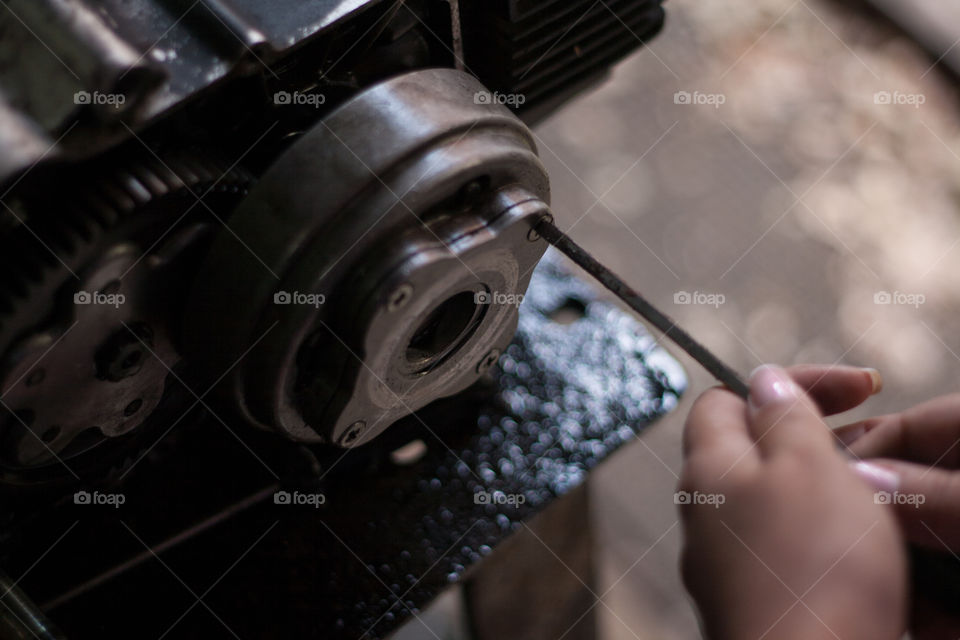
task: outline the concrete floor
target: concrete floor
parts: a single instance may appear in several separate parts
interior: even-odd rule
[[[888,382],[884,393],[839,422],[900,409],[933,396],[958,390],[960,337],[953,327],[960,301],[960,121],[955,87],[913,44],[870,17],[825,0],[733,0],[721,3],[671,0],[669,26],[651,45],[619,66],[610,81],[537,128],[542,155],[555,181],[554,207],[559,225],[745,374],[761,363],[839,362],[879,368]],[[592,487],[600,545],[603,638],[699,638],[695,617],[680,585],[676,567],[681,538],[673,500],[683,419],[692,401],[712,380],[684,356],[692,387],[681,408],[595,473]],[[719,304],[674,304],[679,292],[709,294]],[[677,92],[687,92],[697,104],[676,104]],[[881,304],[886,291],[895,304]]]

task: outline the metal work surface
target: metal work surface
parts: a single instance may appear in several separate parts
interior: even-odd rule
[[[347,452],[292,447],[260,433],[239,432],[258,457],[213,421],[191,422],[135,466],[121,487],[99,489],[103,495],[123,495],[123,505],[67,504],[52,516],[36,516],[3,544],[4,565],[15,579],[44,551],[54,545],[19,583],[71,637],[113,637],[135,628],[138,637],[189,637],[228,637],[232,627],[246,637],[383,638],[469,571],[547,503],[581,485],[590,470],[676,404],[687,383],[678,363],[627,313],[600,299],[592,286],[568,275],[553,253],[539,267],[521,311],[518,335],[489,377],[460,396],[429,406],[369,446]],[[390,451],[420,438],[427,450],[419,459],[400,465]],[[250,498],[212,526],[183,532],[246,498]],[[106,571],[111,578],[64,598],[74,587]],[[288,505],[273,496],[279,486],[293,497]],[[128,561],[125,572],[112,569]]]

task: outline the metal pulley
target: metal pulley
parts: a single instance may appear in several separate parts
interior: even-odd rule
[[[510,342],[517,327],[518,306],[547,244],[529,239],[530,227],[546,213],[550,183],[528,128],[505,107],[482,99],[487,90],[472,76],[448,68],[407,73],[370,88],[330,114],[295,142],[263,176],[214,242],[193,288],[184,332],[187,349],[204,368],[204,377],[248,422],[305,442],[331,442],[348,448],[368,441],[396,421],[436,399],[458,393],[480,378]]]

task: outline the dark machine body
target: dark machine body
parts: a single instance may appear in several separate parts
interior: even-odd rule
[[[237,624],[245,637],[384,637],[466,576],[482,581],[481,559],[561,494],[580,492],[587,472],[673,405],[685,385],[682,372],[636,323],[550,261],[539,267],[547,245],[533,228],[549,215],[550,187],[530,127],[602,78],[614,64],[661,30],[665,15],[658,0],[380,0],[202,0],[9,0],[0,12],[0,526],[0,564],[8,574],[0,637],[60,637],[41,611],[49,613],[71,637],[220,636]],[[153,563],[162,555],[188,583],[211,581],[247,549],[242,568],[218,587],[218,618],[158,615],[142,591],[172,577]],[[304,511],[275,502],[278,490],[326,496],[322,509]],[[420,438],[428,453],[410,466],[394,464],[391,451]],[[77,495],[124,495],[116,510],[99,509]],[[477,637],[500,637],[493,615],[472,623]],[[476,495],[526,496],[522,505],[477,501]],[[533,626],[547,630],[571,620],[558,617]],[[271,594],[264,609],[254,582]],[[581,602],[568,613],[590,620]],[[576,323],[557,320],[573,310]]]
[[[127,1],[12,2],[0,16],[0,252],[4,273],[0,289],[0,469],[7,483],[28,484],[77,479],[87,464],[112,463],[137,433],[168,424],[167,405],[211,405],[246,423],[301,442],[352,447],[368,442],[404,415],[474,384],[504,351],[517,327],[516,306],[545,247],[525,237],[549,204],[549,186],[529,125],[604,75],[613,64],[659,30],[664,20],[660,2],[625,0],[608,3],[502,0],[379,2]],[[175,386],[193,390],[177,401]]]

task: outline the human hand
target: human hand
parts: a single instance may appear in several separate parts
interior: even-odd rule
[[[899,413],[874,418],[838,429],[836,433],[855,456],[864,460],[856,465],[858,470],[877,490],[884,492],[897,516],[904,534],[914,545],[942,553],[942,557],[931,557],[928,564],[915,571],[913,601],[910,630],[916,640],[960,637],[960,617],[956,612],[956,593],[960,585],[953,584],[951,589],[944,589],[943,581],[956,582],[956,571],[943,573],[952,564],[960,564],[960,477],[960,398],[959,394],[934,399]],[[930,569],[940,570],[941,575],[931,574]]]
[[[752,377],[749,404],[724,389],[709,390],[697,401],[689,415],[684,435],[685,463],[679,489],[692,497],[681,509],[687,538],[682,561],[685,584],[699,607],[707,637],[717,639],[804,638],[897,639],[905,628],[906,568],[904,545],[892,512],[873,500],[874,491],[852,471],[821,416],[840,412],[859,405],[878,388],[876,372],[846,367],[807,367],[784,370],[773,367],[760,368]]]

